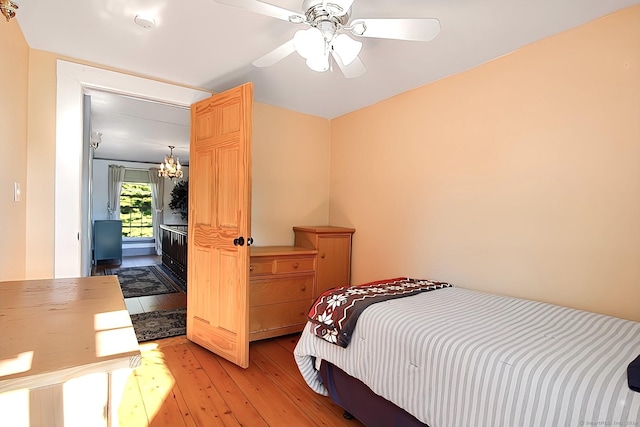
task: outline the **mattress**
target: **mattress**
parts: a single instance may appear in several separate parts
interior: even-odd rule
[[[629,389],[626,374],[627,365],[640,354],[640,323],[554,305],[458,288],[446,288],[409,297],[373,304],[361,314],[348,347],[343,349],[310,333],[311,324],[307,324],[294,351],[296,362],[307,384],[318,393],[328,395],[316,368],[317,361],[326,360],[367,385],[372,391],[397,405],[431,427],[506,426],[640,425],[640,394]]]

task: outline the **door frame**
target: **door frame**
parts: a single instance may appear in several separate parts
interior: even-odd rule
[[[56,128],[55,161],[54,206],[54,278],[76,277],[89,275],[87,267],[82,265],[83,251],[90,251],[90,241],[88,248],[85,236],[89,236],[88,224],[82,224],[82,218],[88,216],[88,202],[83,207],[83,185],[82,178],[83,162],[88,161],[83,154],[83,102],[84,88],[91,88],[187,107],[200,100],[211,96],[211,92],[176,85],[57,59],[57,70]]]

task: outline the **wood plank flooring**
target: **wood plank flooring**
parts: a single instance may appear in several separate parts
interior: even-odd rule
[[[202,427],[225,426],[270,427],[307,427],[319,426],[362,427],[362,423],[354,419],[348,420],[343,418],[344,411],[328,398],[317,394],[308,387],[299,372],[292,354],[299,334],[252,342],[250,346],[250,365],[248,369],[242,369],[189,341],[183,336],[141,343],[142,364],[129,376],[118,412],[120,427]],[[180,292],[171,294],[124,299],[130,314],[156,310],[186,307],[186,294]],[[159,256],[124,257],[119,267],[143,266],[162,263]],[[111,265],[99,265],[93,269],[92,275],[104,275],[104,269],[118,267]]]
[[[342,417],[343,410],[326,397],[316,394],[305,383],[296,366],[292,353],[299,334],[250,343],[250,368],[242,369],[181,337],[172,338],[141,344],[143,364],[130,375],[118,414],[121,426],[149,427],[169,426],[173,427],[190,426],[204,427],[215,426],[297,426],[341,426],[358,427],[364,425],[355,419],[347,420]]]

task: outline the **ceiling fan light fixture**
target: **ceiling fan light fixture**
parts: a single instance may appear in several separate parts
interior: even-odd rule
[[[5,16],[7,23],[12,18],[14,18],[16,14],[16,10],[20,7],[14,2],[10,0],[0,0],[0,12]]]
[[[321,55],[323,56],[318,56],[307,59],[306,62],[307,66],[312,70],[318,72],[325,72],[329,70],[329,60],[328,55]]]
[[[252,63],[257,67],[264,67],[272,65],[290,55],[295,51],[306,60],[307,66],[315,71],[322,72],[330,70],[333,64],[337,64],[346,78],[354,78],[360,76],[367,70],[359,57],[363,42],[356,41],[358,37],[419,41],[431,41],[441,30],[439,19],[432,18],[366,18],[352,19],[351,13],[354,0],[303,0],[303,13],[298,13],[266,2],[270,0],[216,0],[217,2],[297,24],[305,24],[311,28],[296,32],[293,38]],[[350,35],[343,34],[350,31]],[[351,35],[357,37],[352,40]]]
[[[341,61],[344,65],[348,65],[352,63],[361,51],[362,46],[362,42],[354,40],[345,34],[339,34],[333,39],[332,43],[332,47],[335,53],[340,56]]]
[[[314,27],[309,28],[309,29],[297,31],[294,36],[294,48],[303,58],[308,59],[317,56],[325,50],[325,40],[320,30]]]

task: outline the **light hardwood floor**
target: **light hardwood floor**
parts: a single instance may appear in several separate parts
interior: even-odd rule
[[[213,426],[297,426],[342,426],[359,427],[363,425],[355,419],[347,420],[343,418],[343,410],[326,397],[317,394],[308,387],[299,373],[292,354],[298,335],[291,335],[250,343],[250,367],[245,370],[213,354],[182,337],[171,338],[142,344],[142,365],[130,375],[119,411],[120,426],[169,426],[173,427],[190,426],[206,427]]]
[[[328,398],[315,393],[307,386],[299,372],[292,353],[300,334],[296,334],[271,339],[252,342],[250,346],[250,367],[245,370],[213,354],[182,336],[141,343],[142,363],[128,378],[125,391],[118,411],[120,427],[201,427],[220,426],[275,427],[338,426],[359,427],[364,425],[355,419],[347,420],[343,418],[344,411]],[[186,307],[186,294],[180,292],[166,295],[124,299],[130,314],[156,310]],[[160,264],[160,258],[153,256],[124,257],[120,268]],[[93,268],[93,275],[103,275],[105,268],[119,267],[118,265],[100,265]]]

